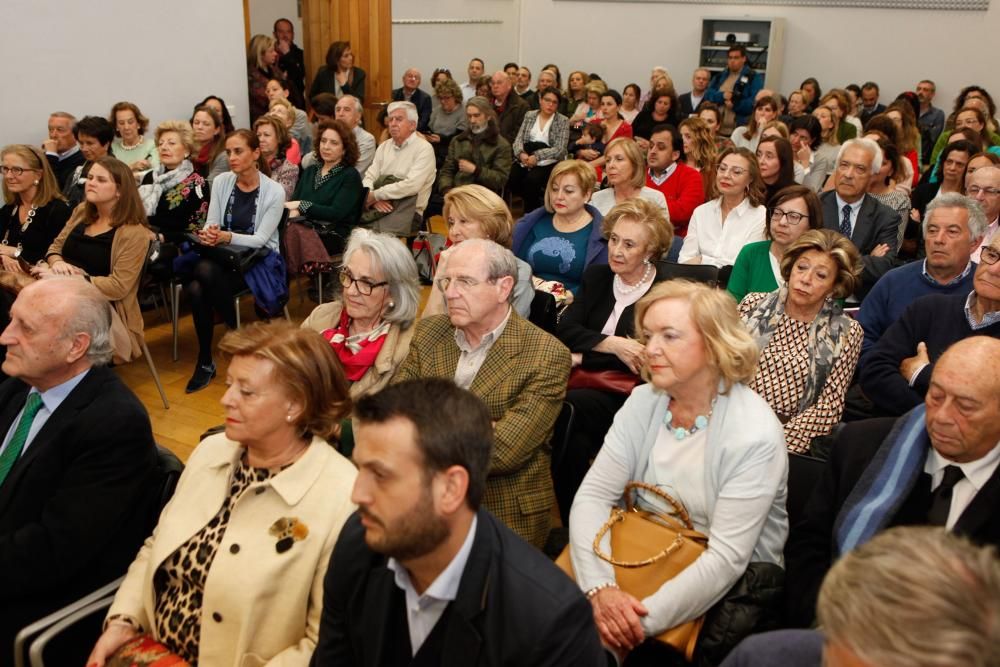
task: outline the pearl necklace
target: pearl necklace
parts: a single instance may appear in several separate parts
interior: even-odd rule
[[[685,428],[673,425],[673,413],[668,408],[664,416],[664,423],[667,428],[672,434],[676,440],[681,441],[687,437],[707,428],[709,420],[713,413],[716,400],[713,398],[707,415],[697,415],[690,430]]]
[[[123,138],[121,145],[125,151],[131,151],[137,148],[142,144],[144,140],[144,136],[140,135],[137,140],[137,142],[131,145],[126,144]]]
[[[651,277],[653,269],[652,264],[647,261],[646,264],[646,268],[643,275],[638,282],[633,285],[628,284],[623,280],[619,274],[615,274],[614,280],[617,291],[623,295],[629,294],[635,291],[645,284]]]

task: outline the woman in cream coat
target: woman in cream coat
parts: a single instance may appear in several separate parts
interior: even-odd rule
[[[318,334],[286,325],[255,323],[225,336],[219,349],[233,356],[226,375],[229,388],[222,400],[226,413],[226,432],[206,439],[192,453],[173,498],[163,511],[157,527],[138,554],[112,604],[103,633],[86,664],[100,666],[128,642],[145,633],[190,662],[216,666],[308,665],[318,636],[325,571],[341,527],[354,509],[350,499],[356,469],[329,444],[350,407],[347,387],[332,349]]]

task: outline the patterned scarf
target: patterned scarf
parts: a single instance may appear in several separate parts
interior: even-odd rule
[[[350,336],[349,331],[350,319],[347,314],[346,307],[341,312],[340,320],[336,327],[323,331],[321,335],[330,343],[342,363],[347,379],[353,382],[360,380],[367,370],[374,365],[376,358],[384,344],[386,335],[390,331],[391,324],[385,321],[370,332]]]
[[[194,172],[194,167],[190,160],[185,159],[175,169],[168,171],[161,163],[153,173],[153,183],[139,186],[139,193],[147,216],[154,215],[163,192],[176,186]]]
[[[824,387],[828,376],[843,350],[851,324],[851,318],[843,314],[843,307],[837,302],[829,298],[824,303],[820,311],[813,321],[808,334],[808,350],[812,353],[809,357],[810,371],[806,381],[806,386],[798,407],[799,414],[815,403]],[[766,348],[772,335],[780,325],[785,315],[785,305],[789,289],[785,286],[770,294],[758,304],[747,320],[748,331],[754,336],[761,352]]]

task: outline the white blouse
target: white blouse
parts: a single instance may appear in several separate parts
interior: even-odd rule
[[[529,139],[533,142],[540,142],[545,144],[551,146],[550,140],[549,140],[553,117],[550,117],[548,122],[543,127],[541,123],[542,119],[539,113],[529,131]],[[547,166],[557,161],[553,158],[539,160],[537,166]]]
[[[684,263],[701,256],[700,264],[709,264],[720,267],[733,265],[740,251],[746,244],[763,240],[766,221],[766,210],[764,206],[752,206],[747,197],[731,211],[723,224],[720,197],[699,206],[693,212],[679,257],[679,262]]]

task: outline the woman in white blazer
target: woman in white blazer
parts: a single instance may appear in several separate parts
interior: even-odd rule
[[[226,415],[225,432],[206,439],[192,453],[174,495],[161,514],[158,525],[133,562],[108,613],[104,631],[86,664],[100,666],[120,649],[145,634],[192,663],[219,666],[308,665],[317,639],[322,605],[324,575],[340,529],[354,509],[350,496],[356,472],[353,466],[330,445],[350,407],[348,388],[335,353],[319,333],[282,323],[255,323],[224,336],[219,349],[233,356],[227,372],[228,389],[222,400]]]

